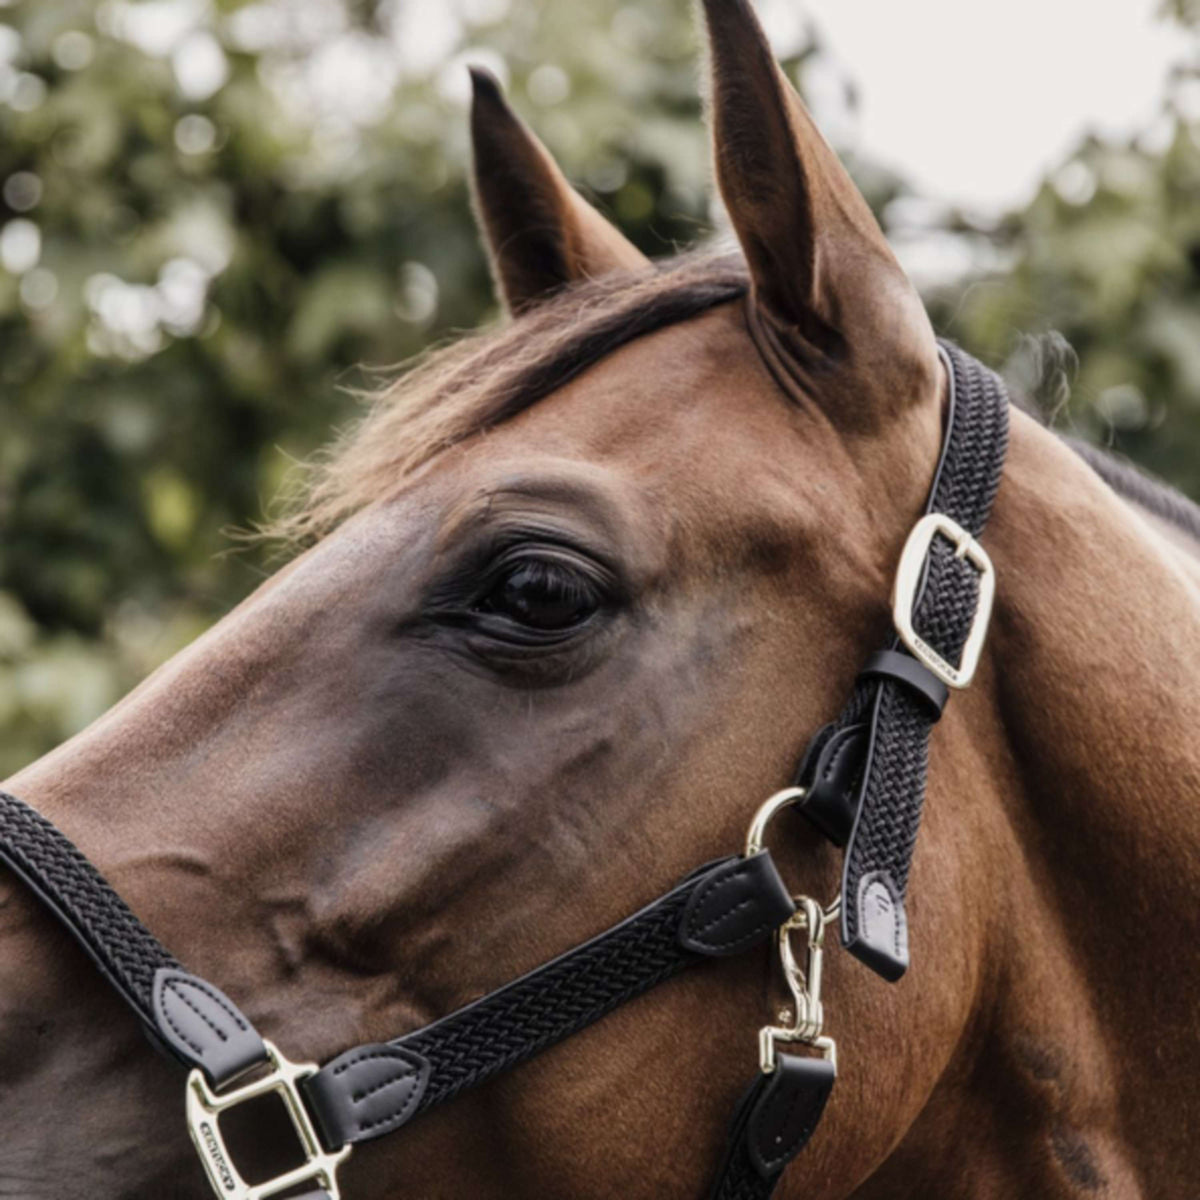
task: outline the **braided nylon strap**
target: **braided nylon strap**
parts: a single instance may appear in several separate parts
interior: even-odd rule
[[[428,1109],[513,1067],[588,1026],[685,969],[712,959],[741,954],[765,942],[796,909],[766,850],[747,856],[732,856],[705,865],[668,892],[609,929],[437,1021],[385,1043],[368,1043],[338,1055],[304,1083],[304,1091],[328,1147],[369,1140],[396,1130]]]
[[[904,900],[926,787],[929,736],[936,718],[917,693],[895,680],[862,679],[834,729],[870,720],[871,737],[857,798],[857,815],[845,856],[842,890],[842,939],[847,949],[887,978],[900,978],[909,963]],[[952,400],[950,429],[927,510],[947,515],[976,538],[983,532],[998,488],[1007,445],[1008,399],[1000,378],[952,344],[941,343],[951,374]],[[914,623],[922,638],[951,663],[957,662],[972,625],[979,594],[978,569],[956,554],[954,544],[938,534],[930,545],[925,583],[915,606]]]
[[[745,1148],[739,1143],[735,1157],[731,1157],[717,1179],[715,1188],[712,1194],[712,1200],[763,1200],[772,1195],[780,1176],[764,1177],[755,1172]]]
[[[701,959],[681,945],[677,934],[691,891],[682,889],[600,938],[394,1044],[423,1055],[430,1063],[429,1084],[417,1110],[423,1111],[514,1066],[598,1019]]]
[[[768,1078],[760,1074],[740,1100],[731,1123],[723,1160],[714,1178],[707,1200],[767,1200],[773,1193],[787,1164],[781,1164],[778,1170],[768,1174],[761,1173],[753,1164],[748,1143],[748,1126],[751,1115],[765,1088]]]
[[[737,1106],[723,1160],[708,1200],[767,1200],[789,1163],[806,1145],[820,1122],[837,1073],[832,1060],[784,1054],[778,1056],[772,1070],[760,1072]]]
[[[0,791],[0,860],[8,865],[54,913],[151,1030],[158,1032],[152,1004],[155,973],[161,968],[179,969],[179,963],[140,922],[123,900],[76,847],[52,823],[12,795]]]
[[[774,1192],[783,1174],[783,1166],[776,1174],[762,1175],[753,1165],[746,1144],[744,1126],[739,1122],[734,1128],[734,1137],[723,1164],[714,1181],[709,1200],[767,1200]]]

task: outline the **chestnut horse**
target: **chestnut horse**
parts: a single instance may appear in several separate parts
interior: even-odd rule
[[[324,1061],[349,1046],[420,1026],[606,928],[708,858],[738,851],[756,805],[788,780],[808,736],[837,713],[863,660],[888,634],[891,575],[930,489],[948,390],[928,319],[864,202],[774,62],[746,0],[707,0],[716,176],[745,260],[693,259],[653,266],[574,192],[486,75],[477,74],[473,116],[478,211],[511,323],[439,356],[387,394],[325,466],[294,526],[315,544],[88,730],[5,784],[69,832],[167,946],[229,993],[290,1057]],[[1195,1197],[1200,1182],[1200,571],[1190,534],[1163,531],[1046,429],[1013,411],[1008,459],[986,539],[999,581],[989,641],[974,686],[956,698],[933,734],[926,814],[910,883],[912,970],[890,985],[844,954],[828,953],[824,998],[842,1074],[819,1131],[782,1180],[782,1197]],[[719,1160],[729,1111],[756,1063],[756,1033],[777,1000],[764,950],[679,976],[573,1038],[354,1156],[341,1181],[350,1198],[699,1197]],[[147,1049],[134,1020],[21,886],[5,875],[0,930],[0,1196],[36,1200],[203,1197],[206,1187],[183,1126],[179,1075]],[[775,857],[792,883],[819,897],[836,893],[839,855],[798,817],[773,833]]]

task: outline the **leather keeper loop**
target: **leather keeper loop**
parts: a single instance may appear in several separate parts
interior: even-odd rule
[[[839,729],[826,725],[809,744],[797,776],[797,785],[806,789],[806,797],[796,805],[797,811],[835,845],[844,846],[851,835],[856,809],[856,786],[861,774],[869,739],[869,728],[864,724],[855,724]]]
[[[950,693],[947,685],[921,663],[907,653],[891,650],[883,650],[873,653],[859,674],[859,678],[884,678],[893,680],[905,686],[926,702],[935,721],[940,718]]]

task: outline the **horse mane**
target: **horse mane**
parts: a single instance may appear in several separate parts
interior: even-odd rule
[[[317,539],[360,508],[395,493],[411,474],[448,448],[491,429],[522,412],[612,352],[645,335],[747,294],[749,283],[740,255],[704,251],[681,254],[636,274],[616,274],[567,286],[497,329],[472,334],[429,352],[377,391],[365,394],[366,414],[301,469],[284,501],[284,511],[264,528],[265,535],[299,545]]]
[[[285,500],[283,512],[265,526],[264,534],[294,545],[315,541],[365,505],[394,494],[412,473],[450,447],[489,430],[520,413],[626,343],[748,294],[749,282],[740,254],[708,249],[677,255],[635,275],[618,274],[567,286],[499,328],[471,334],[420,356],[415,364],[377,390],[365,394],[366,413],[332,442],[331,446],[305,464]],[[1057,434],[1118,494],[1200,541],[1200,505],[1113,454],[1065,434]],[[1012,388],[1016,405],[1048,425],[1045,410],[1019,388]]]
[[[1200,506],[1184,494],[1144,471],[1127,459],[1071,436],[1061,435],[1066,443],[1120,496],[1185,533],[1200,543]]]
[[[1020,382],[1009,381],[1010,394],[1016,406],[1053,432],[1089,466],[1119,496],[1200,542],[1200,506],[1187,496],[1144,470],[1116,451],[1100,447],[1053,426],[1057,418],[1067,410],[1072,378],[1079,366],[1075,351],[1060,333],[1053,331],[1041,335],[1023,336],[1020,340],[1021,359]]]

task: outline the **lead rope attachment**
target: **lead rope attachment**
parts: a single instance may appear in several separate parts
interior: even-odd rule
[[[764,1200],[772,1194],[787,1164],[804,1148],[818,1124],[836,1077],[836,1043],[824,1033],[824,1008],[821,998],[826,927],[839,916],[840,898],[826,908],[807,894],[794,897],[796,911],[778,926],[774,939],[781,973],[792,1003],[778,1014],[778,1024],[769,1023],[758,1030],[759,1072],[737,1108],[723,1161],[710,1194],[710,1200]],[[792,787],[776,793],[759,807],[747,836],[746,857],[762,852],[766,826],[777,812],[803,801],[805,789]],[[779,1053],[779,1045],[807,1047],[816,1054]],[[795,937],[804,934],[803,968],[794,946]]]

